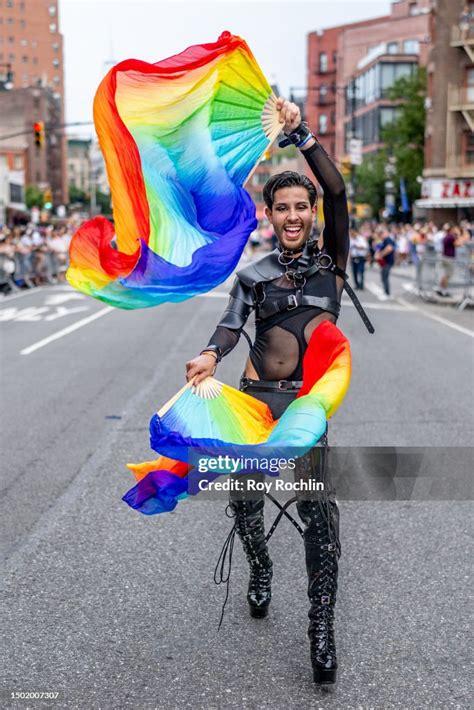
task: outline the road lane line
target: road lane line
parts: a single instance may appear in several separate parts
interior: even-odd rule
[[[427,312],[423,309],[405,301],[402,297],[395,299],[400,303],[410,310],[413,310],[418,312],[425,317],[441,323],[457,331],[469,336],[469,337],[474,338],[474,331],[469,330],[469,329],[452,322],[440,316],[435,315]]]
[[[376,284],[368,282],[365,286],[377,299],[383,301],[387,300],[387,297],[382,288]]]
[[[90,316],[78,321],[55,333],[20,351],[20,355],[28,355],[52,342],[61,338],[73,332],[82,327],[114,310],[114,307],[107,306],[107,307],[97,312]]]

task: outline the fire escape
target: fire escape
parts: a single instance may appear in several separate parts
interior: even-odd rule
[[[461,113],[471,132],[474,132],[474,86],[469,85],[465,86],[460,81],[460,85],[449,85],[448,106],[450,111]],[[452,29],[451,46],[463,49],[467,54],[472,65],[474,65],[474,27],[465,32],[457,26]]]

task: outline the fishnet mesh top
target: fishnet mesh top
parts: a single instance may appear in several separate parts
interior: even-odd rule
[[[283,311],[264,319],[256,319],[255,340],[250,352],[245,374],[250,377],[255,377],[250,362],[261,380],[302,380],[302,359],[312,333],[321,320],[326,319],[336,323],[336,315],[317,307],[305,306]],[[325,223],[323,235],[323,252],[329,254],[338,267],[345,270],[349,251],[349,222],[344,182],[341,175],[321,145],[317,144],[303,153],[311,169],[324,191],[323,211]],[[310,275],[304,288],[304,294],[315,296],[329,296],[340,302],[344,280],[330,273]],[[244,323],[240,329],[232,329],[218,325],[209,343],[220,347],[224,355],[230,352],[238,342]],[[284,276],[264,284],[265,298],[272,301],[296,291],[293,283]],[[292,262],[291,269],[298,263]]]

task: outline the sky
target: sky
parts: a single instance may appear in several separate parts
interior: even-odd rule
[[[282,95],[288,96],[290,87],[304,87],[306,83],[306,35],[310,32],[333,26],[387,14],[391,4],[389,0],[288,0],[280,3],[270,0],[217,0],[211,3],[194,0],[60,0],[60,29],[64,37],[66,116],[67,122],[92,121],[92,106],[94,94],[101,80],[113,63],[132,58],[155,62],[177,53],[191,45],[215,41],[222,31],[227,30],[242,37],[246,40],[270,83],[277,83]],[[93,135],[93,126],[69,129],[70,134]]]

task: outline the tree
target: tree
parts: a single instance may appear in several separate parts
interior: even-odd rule
[[[424,160],[425,109],[426,85],[426,69],[420,66],[411,77],[401,77],[387,92],[387,97],[397,103],[396,119],[382,130],[381,137],[385,146],[374,155],[368,157],[356,172],[358,201],[370,203],[377,214],[384,207],[384,198],[385,166],[392,155],[395,159],[396,172],[393,178],[397,190],[400,179],[404,177],[410,204],[420,197],[420,184],[417,178],[422,175]]]
[[[27,185],[25,192],[25,202],[28,209],[35,207],[42,208],[44,204],[44,196],[42,191],[35,185]]]
[[[82,190],[78,188],[73,184],[70,184],[69,189],[69,203],[79,203],[85,205],[89,204],[89,199],[86,193]]]

